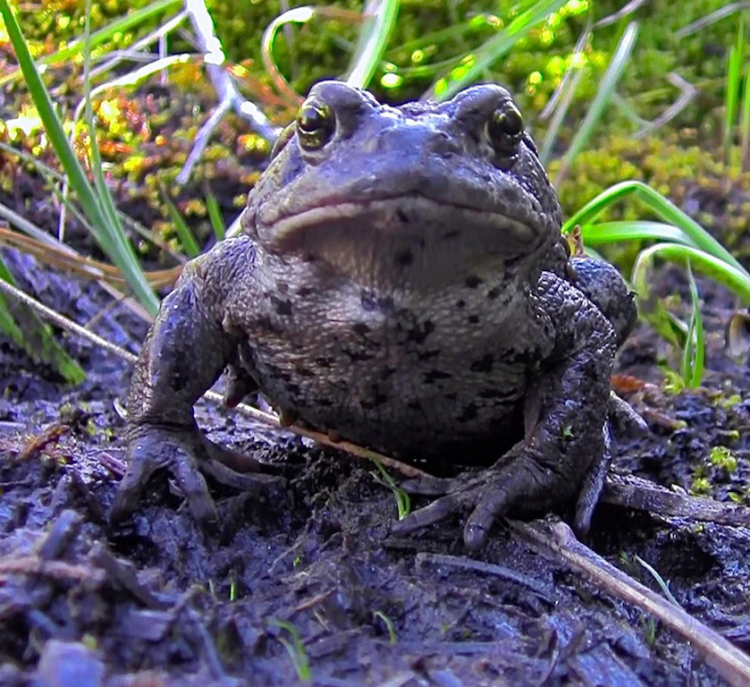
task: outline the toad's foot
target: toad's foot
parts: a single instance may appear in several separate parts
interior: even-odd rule
[[[522,514],[541,513],[574,496],[577,490],[573,488],[561,494],[561,476],[544,464],[530,447],[521,442],[515,446],[497,463],[490,468],[449,479],[423,477],[402,483],[400,487],[412,494],[441,497],[429,505],[416,511],[392,527],[393,534],[401,535],[410,533],[443,520],[454,514],[472,511],[464,526],[464,543],[471,550],[479,550],[486,544],[491,527],[496,519],[510,512]],[[609,452],[605,449],[605,455],[591,469],[584,479],[583,488],[577,503],[575,525],[577,530],[586,531],[601,490],[608,463]]]
[[[191,513],[204,529],[209,529],[216,524],[218,518],[214,502],[209,493],[202,471],[221,484],[240,490],[253,490],[283,483],[283,478],[277,475],[261,473],[278,473],[280,469],[213,443],[204,436],[197,427],[172,427],[148,424],[131,427],[128,438],[127,471],[120,485],[109,517],[113,523],[118,523],[130,516],[139,503],[142,491],[154,472],[165,468],[176,480],[187,501]]]

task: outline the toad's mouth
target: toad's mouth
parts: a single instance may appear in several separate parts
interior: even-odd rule
[[[267,235],[276,246],[290,247],[296,244],[320,244],[347,239],[359,242],[377,241],[384,244],[415,243],[424,250],[436,250],[440,244],[450,245],[457,242],[475,244],[485,250],[503,253],[506,257],[530,252],[540,245],[550,233],[545,218],[530,211],[513,213],[506,211],[482,209],[439,200],[416,194],[408,194],[398,196],[359,201],[333,202],[306,209],[274,220]]]

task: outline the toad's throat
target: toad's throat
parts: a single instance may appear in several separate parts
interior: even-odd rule
[[[530,252],[536,248],[548,232],[542,216],[535,223],[530,212],[528,218],[521,219],[514,212],[482,209],[441,201],[415,194],[408,194],[394,197],[360,201],[331,202],[297,212],[276,220],[270,233],[273,243],[280,247],[290,247],[297,243],[324,242],[336,235],[337,242],[347,235],[358,241],[367,240],[366,235],[381,242],[392,239],[397,242],[416,243],[424,250],[434,249],[440,244],[473,242],[489,251],[500,250],[507,256]]]

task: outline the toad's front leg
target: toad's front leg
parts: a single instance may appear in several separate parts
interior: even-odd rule
[[[128,415],[126,433],[128,470],[120,485],[110,516],[117,523],[135,510],[145,486],[156,469],[166,468],[176,479],[186,498],[193,516],[205,527],[217,520],[216,510],[201,471],[230,486],[249,488],[255,484],[278,479],[265,475],[244,475],[231,469],[243,464],[245,470],[268,471],[267,466],[212,443],[197,429],[192,406],[216,380],[226,365],[234,361],[240,340],[223,327],[225,305],[228,290],[252,268],[254,249],[248,238],[238,238],[221,242],[213,250],[189,263],[172,293],[165,299],[145,342],[133,373],[128,400]]]
[[[576,525],[579,530],[587,530],[593,509],[600,493],[609,460],[607,421],[610,379],[617,340],[614,329],[598,308],[578,290],[551,273],[544,273],[540,279],[538,296],[555,329],[555,351],[532,382],[526,396],[524,412],[525,438],[490,468],[451,480],[424,479],[410,481],[403,485],[409,492],[442,496],[430,505],[417,511],[394,526],[394,533],[407,533],[441,520],[451,513],[471,511],[464,528],[464,541],[468,548],[477,550],[486,544],[489,531],[496,518],[508,513],[531,515],[543,513],[577,497]]]

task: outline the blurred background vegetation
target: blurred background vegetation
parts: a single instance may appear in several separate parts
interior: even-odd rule
[[[743,297],[750,293],[750,280],[744,266],[750,254],[750,181],[748,147],[750,136],[750,58],[743,15],[750,14],[750,1],[686,0],[678,7],[670,0],[389,0],[296,3],[289,0],[207,1],[41,0],[23,3],[0,0],[5,20],[0,33],[0,213],[13,228],[40,239],[37,230],[92,258],[114,261],[129,282],[124,291],[139,294],[138,277],[122,266],[130,259],[119,238],[102,244],[98,224],[112,221],[134,246],[142,268],[169,268],[222,238],[236,219],[266,161],[275,132],[293,120],[300,99],[317,80],[341,77],[371,89],[383,102],[398,103],[426,96],[444,98],[472,81],[497,82],[512,90],[542,154],[572,228],[583,217],[599,221],[659,220],[662,224],[629,229],[631,240],[606,254],[628,273],[648,243],[666,238],[709,254],[738,273],[717,278]],[[19,72],[20,49],[12,41],[11,15],[17,22],[60,125],[82,163],[96,199],[111,194],[113,201],[93,200],[89,209],[53,138],[28,73]],[[184,169],[197,137],[219,104],[222,84],[231,83],[240,97],[209,133],[196,165]],[[630,187],[587,214],[580,211],[600,194],[624,181],[639,181],[665,201],[645,202],[641,187]],[[201,34],[194,19],[205,9],[214,23],[215,37]],[[688,323],[666,327],[683,347],[692,330]],[[614,243],[616,235],[591,232],[589,244]],[[151,285],[169,284],[174,275],[148,274]],[[261,119],[241,114],[243,106],[257,105]],[[139,300],[151,314],[155,303],[145,291]],[[691,265],[716,277],[695,253]],[[64,179],[68,178],[78,200],[71,200]],[[711,234],[740,261],[709,240]],[[104,280],[120,288],[124,283],[105,275]],[[670,235],[665,223],[684,233]]]

